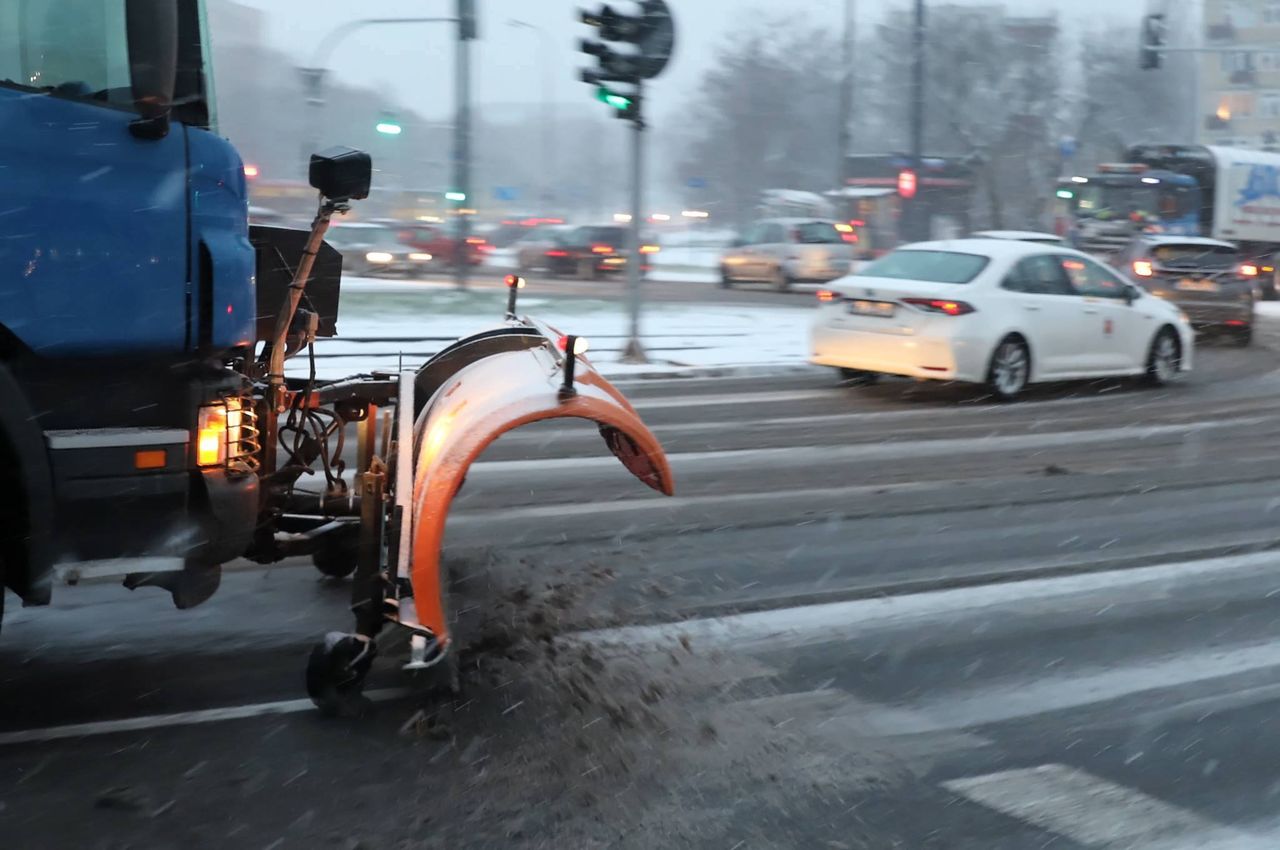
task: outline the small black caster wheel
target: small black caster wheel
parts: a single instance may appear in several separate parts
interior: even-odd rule
[[[324,715],[334,717],[353,717],[363,715],[372,704],[363,694],[364,683],[376,653],[376,646],[373,640],[352,634],[329,632],[322,643],[313,648],[306,669],[306,686],[309,697]]]

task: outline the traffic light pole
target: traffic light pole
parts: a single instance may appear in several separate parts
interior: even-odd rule
[[[643,256],[641,252],[641,229],[643,225],[644,136],[645,124],[642,116],[638,115],[631,122],[632,145],[631,198],[628,256],[628,282],[627,289],[629,316],[629,338],[621,358],[623,363],[644,364],[649,362],[641,341],[640,321],[642,304],[642,276]],[[644,104],[643,82],[636,85],[635,97],[639,104]]]
[[[467,289],[469,284],[470,266],[468,254],[471,216],[463,211],[472,204],[471,189],[471,101],[470,41],[460,14],[456,56],[455,84],[456,88],[456,110],[454,152],[454,190],[463,196],[462,202],[455,201],[457,214],[457,239],[454,252],[454,274],[455,286],[459,289]]]

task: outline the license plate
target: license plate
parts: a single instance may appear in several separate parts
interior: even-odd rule
[[[1207,292],[1219,292],[1219,285],[1215,282],[1211,280],[1195,279],[1183,279],[1177,282],[1175,288],[1182,291]]]
[[[849,307],[849,312],[853,314],[858,315],[889,318],[894,315],[896,305],[892,302],[888,302],[864,300],[853,300]]]

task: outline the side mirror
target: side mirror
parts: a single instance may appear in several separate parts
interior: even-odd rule
[[[135,107],[141,117],[130,123],[130,133],[138,138],[154,140],[167,137],[176,82],[178,47],[178,13],[176,0],[126,0],[126,24],[131,75],[131,91]]]
[[[1124,299],[1127,305],[1131,305],[1141,297],[1142,291],[1137,285],[1127,284],[1124,291]]]
[[[372,169],[370,155],[348,147],[338,146],[311,155],[309,169],[309,183],[325,198],[336,201],[362,200],[369,196]]]

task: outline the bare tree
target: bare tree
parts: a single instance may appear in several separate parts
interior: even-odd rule
[[[783,188],[820,191],[832,188],[830,164],[836,156],[839,79],[839,43],[832,33],[797,25],[794,20],[767,20],[730,37],[720,48],[716,65],[704,76],[701,86],[684,111],[693,119],[685,136],[686,151],[678,170],[683,181],[694,177],[706,180],[708,188],[701,197],[741,221],[751,216],[764,189]]]

